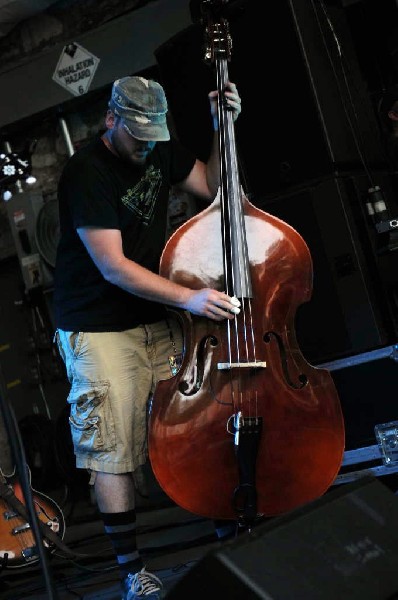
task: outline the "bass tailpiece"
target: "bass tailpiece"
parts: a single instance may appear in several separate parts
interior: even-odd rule
[[[240,411],[234,417],[234,440],[235,454],[237,458],[239,473],[239,484],[235,489],[233,495],[233,506],[238,516],[238,522],[250,530],[257,517],[257,492],[255,483],[256,473],[256,463],[263,422],[262,417],[243,417]]]

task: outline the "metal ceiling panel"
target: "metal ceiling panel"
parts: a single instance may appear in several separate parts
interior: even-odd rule
[[[7,35],[17,24],[26,19],[42,12],[51,5],[59,1],[57,0],[0,0],[0,37]]]
[[[4,91],[0,96],[0,128],[62,104],[75,97],[54,81],[52,77],[63,49],[69,43],[75,42],[100,59],[99,64],[88,92],[100,89],[118,77],[139,72],[156,64],[154,53],[155,49],[174,35],[191,24],[189,0],[155,0],[142,7],[109,22],[98,28],[57,45],[49,50],[35,56],[32,60],[0,74],[0,89]]]

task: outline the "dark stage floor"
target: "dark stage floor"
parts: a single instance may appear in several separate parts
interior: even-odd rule
[[[216,538],[213,521],[190,513],[175,505],[162,491],[149,471],[147,496],[137,501],[137,523],[138,543],[148,569],[160,577],[164,584],[166,597],[175,600],[194,600],[209,597],[219,584],[221,592],[214,594],[223,600],[257,598],[272,600],[388,600],[398,599],[398,550],[396,546],[396,533],[398,529],[398,503],[396,477],[359,482],[331,487],[322,498],[283,517],[265,520],[248,533],[230,541],[221,542]],[[0,600],[120,600],[119,575],[109,541],[99,519],[95,503],[86,486],[62,486],[47,494],[62,510],[66,525],[63,541],[69,549],[78,555],[74,560],[54,548],[48,558],[48,576],[40,561],[14,568],[6,567],[0,573]],[[225,569],[222,582],[217,582],[221,563]],[[274,594],[268,593],[270,589],[278,590]],[[373,561],[367,562],[371,553]]]
[[[49,575],[45,576],[41,561],[16,567],[4,568],[0,574],[0,600],[50,599],[67,600],[120,600],[119,575],[109,541],[103,530],[102,522],[98,518],[95,503],[89,493],[77,498],[65,487],[44,493],[61,507],[66,523],[63,541],[74,553],[88,556],[66,559],[56,547],[49,553],[48,565]],[[149,488],[149,497],[139,499],[137,510],[137,522],[138,544],[148,568],[162,579],[166,592],[198,562],[207,551],[220,544],[216,538],[212,521],[192,514],[177,506],[152,482]],[[49,580],[53,584],[48,588]]]

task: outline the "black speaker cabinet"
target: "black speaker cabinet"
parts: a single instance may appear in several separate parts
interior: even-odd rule
[[[168,592],[167,600],[201,600],[206,597],[233,600],[391,600],[398,598],[398,550],[396,533],[398,529],[398,498],[389,488],[376,479],[366,477],[352,484],[348,484],[329,492],[322,498],[283,517],[278,518],[256,528],[250,533],[245,533],[232,542],[227,542],[220,548],[210,552],[183,578]]]
[[[256,199],[255,203],[263,210],[284,220],[297,230],[307,243],[312,257],[314,271],[312,299],[298,308],[296,318],[296,330],[299,346],[308,360],[316,364],[363,352],[395,343],[398,338],[398,305],[397,301],[398,285],[398,251],[391,252],[386,256],[378,254],[376,230],[368,221],[364,205],[367,194],[367,181],[365,176],[348,175],[326,177],[295,188],[286,193]],[[379,172],[377,178],[383,189],[390,193],[388,173]],[[385,257],[388,262],[383,271],[380,267]]]
[[[236,124],[236,137],[243,182],[247,192],[255,195],[281,190],[317,177],[363,166],[385,164],[377,119],[360,71],[343,8],[306,0],[281,0],[266,3],[256,0],[234,1],[226,12],[232,40],[232,56],[229,65],[229,76],[238,86],[242,101],[242,112]],[[156,50],[155,54],[168,99],[176,131],[182,142],[203,158],[207,157],[212,133],[207,92],[216,87],[213,69],[204,63],[204,43],[203,24],[197,23],[179,33]]]

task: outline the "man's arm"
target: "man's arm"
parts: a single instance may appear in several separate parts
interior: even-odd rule
[[[199,290],[194,290],[180,285],[150,271],[137,263],[126,258],[123,252],[121,234],[119,230],[94,228],[78,228],[77,231],[89,254],[104,278],[109,282],[139,297],[187,310],[194,314],[220,321],[226,318],[232,319],[240,310],[236,306],[240,304],[225,293],[212,289],[206,288]]]

